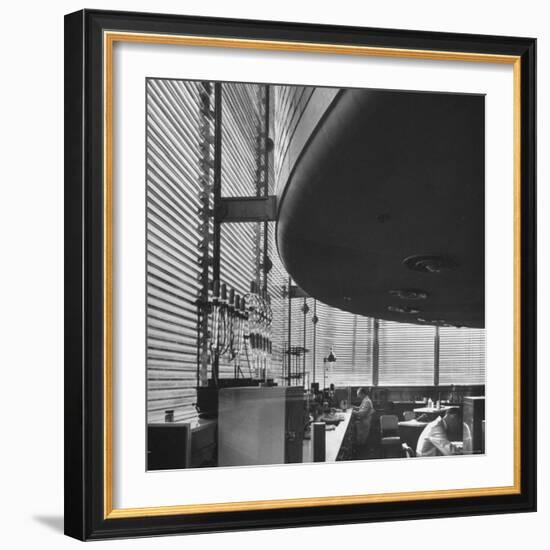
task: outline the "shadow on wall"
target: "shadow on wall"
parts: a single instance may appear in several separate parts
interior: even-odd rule
[[[32,517],[32,519],[37,522],[49,528],[54,531],[62,533],[64,532],[64,520],[63,516],[38,515]]]

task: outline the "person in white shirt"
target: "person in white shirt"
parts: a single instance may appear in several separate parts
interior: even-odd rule
[[[416,454],[417,457],[435,456],[445,456],[455,454],[449,436],[451,434],[456,434],[458,429],[461,424],[461,418],[460,409],[456,408],[450,408],[443,417],[439,416],[425,427],[420,436],[417,443]]]
[[[368,389],[362,388],[357,389],[357,395],[361,400],[361,404],[357,407],[353,407],[353,417],[355,421],[356,429],[356,444],[360,446],[365,446],[367,442],[370,431],[372,419],[374,412],[374,407],[371,399],[370,398]]]

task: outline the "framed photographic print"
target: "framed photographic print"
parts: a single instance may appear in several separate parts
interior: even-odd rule
[[[65,426],[65,533],[82,540],[527,511],[536,509],[535,39],[84,10],[65,17],[65,228],[66,269]]]

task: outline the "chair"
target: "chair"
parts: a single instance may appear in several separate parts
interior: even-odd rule
[[[396,458],[402,456],[401,440],[398,431],[398,417],[395,415],[380,415],[380,436],[382,455],[385,458]]]
[[[388,437],[398,436],[398,417],[395,415],[381,415],[380,418],[380,433],[381,439]]]
[[[403,413],[403,417],[405,421],[408,421],[413,420],[416,418],[416,414],[412,411],[404,411]]]
[[[403,455],[403,449],[400,437],[398,436],[388,437],[382,438],[381,442],[381,446],[382,454],[383,458],[401,458]]]

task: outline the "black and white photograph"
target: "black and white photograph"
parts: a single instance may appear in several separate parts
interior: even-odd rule
[[[144,246],[146,257],[146,433],[146,467],[147,471],[351,461],[364,461],[365,476],[371,460],[443,460],[485,454],[486,337],[485,316],[485,95],[479,94],[189,80],[154,77],[145,80],[146,232]]]

